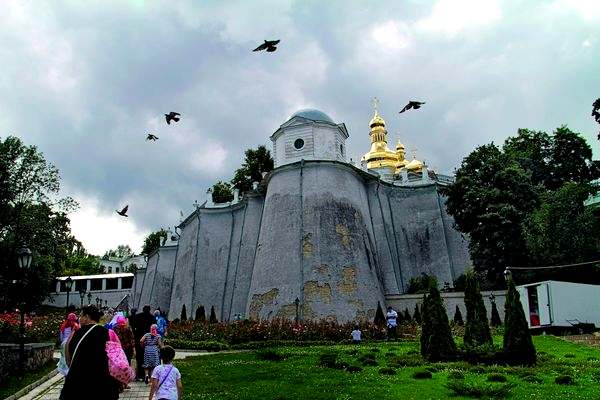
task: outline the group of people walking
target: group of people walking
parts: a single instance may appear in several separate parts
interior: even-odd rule
[[[128,319],[123,313],[107,316],[103,321],[109,321],[104,324],[99,323],[104,315],[94,304],[82,308],[79,319],[75,313],[70,313],[60,327],[61,355],[57,368],[66,378],[60,396],[60,400],[80,399],[84,398],[110,400],[119,398],[119,393],[128,388],[128,378],[124,379],[115,372],[116,368],[111,369],[113,362],[111,357],[118,360],[119,355],[114,355],[115,346],[123,356],[130,367],[135,359],[135,380],[143,380],[147,384],[152,383],[149,400],[156,394],[156,399],[177,400],[181,398],[182,389],[180,373],[171,363],[175,356],[175,350],[163,344],[163,338],[167,332],[168,321],[158,309],[152,315],[150,306],[144,306],[142,313],[136,314],[134,309]]]

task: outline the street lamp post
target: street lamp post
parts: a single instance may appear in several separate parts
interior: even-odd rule
[[[295,304],[296,315],[295,318],[295,323],[298,324],[299,322],[299,306],[300,302],[299,298],[296,298],[294,302]]]
[[[83,306],[84,300],[86,294],[85,290],[81,289],[79,290],[80,302],[80,307],[82,310]]]
[[[91,292],[88,292],[87,296],[88,300],[88,304],[91,305],[92,297],[92,296]]]
[[[100,303],[101,299],[98,297],[96,297],[95,302],[96,300],[96,305],[99,309],[100,307]]]
[[[506,281],[508,283],[512,278],[512,274],[508,267],[507,267],[503,273]]]
[[[66,278],[65,282],[65,286],[67,291],[66,305],[65,312],[67,316],[68,314],[69,306],[69,302],[70,292],[72,288],[73,282],[72,278],[70,276]]]
[[[25,342],[25,305],[23,301],[19,309],[20,313],[19,342],[19,362],[18,371],[20,376],[23,376],[24,372],[25,356],[24,346]],[[33,257],[31,250],[23,245],[17,252],[17,257],[18,265],[25,284],[26,281],[26,272],[30,269]]]

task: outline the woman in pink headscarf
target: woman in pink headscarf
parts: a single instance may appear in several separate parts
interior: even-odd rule
[[[114,330],[120,341],[121,345],[130,364],[133,357],[135,353],[135,341],[133,332],[131,328],[129,327],[127,318],[123,316],[118,316],[116,321],[116,325]]]
[[[65,376],[67,375],[69,369],[66,362],[65,351],[65,347],[69,339],[74,332],[80,328],[78,321],[78,317],[73,313],[69,313],[65,321],[61,324],[59,333],[61,345],[61,356],[57,365],[58,371]]]
[[[160,365],[160,359],[159,350],[163,345],[162,340],[158,332],[157,325],[153,324],[150,328],[150,332],[145,334],[141,339],[141,343],[144,348],[144,360],[143,367],[145,371],[145,383],[148,384],[152,372],[154,368]]]

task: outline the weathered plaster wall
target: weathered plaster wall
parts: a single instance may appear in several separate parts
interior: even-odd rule
[[[300,300],[301,318],[312,319],[322,318],[341,321],[372,318],[379,301],[383,302],[381,269],[374,255],[374,242],[366,191],[361,177],[356,174],[346,165],[337,163],[309,163],[280,169],[271,177],[265,202],[263,222],[248,305],[248,315],[252,318],[295,317],[295,297]]]
[[[194,284],[194,279],[196,268],[196,259],[198,255],[197,248],[197,244],[199,221],[199,214],[195,211],[184,223],[181,227],[181,233],[178,242],[178,248],[173,277],[170,306],[169,308],[172,316],[179,316],[183,305],[186,304],[188,316],[193,315],[192,310],[191,296]]]
[[[144,304],[151,304],[156,307],[160,307],[162,311],[169,312],[170,306],[172,283],[172,277],[175,264],[175,257],[177,250],[177,246],[159,247],[155,255],[156,263],[148,263],[148,268],[154,267],[155,269],[152,282],[146,282],[146,286],[150,286],[149,298],[144,298]],[[177,316],[169,316],[174,319]]]

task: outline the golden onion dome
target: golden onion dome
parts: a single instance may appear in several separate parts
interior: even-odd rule
[[[405,148],[405,147],[400,141],[399,139],[396,146],[396,150],[398,151],[403,150],[404,152]]]
[[[424,163],[423,163],[415,158],[413,158],[413,160],[408,163],[405,167],[408,170],[413,171],[417,171],[421,170],[424,166]]]
[[[370,128],[373,128],[377,126],[385,127],[385,120],[379,115],[377,110],[376,109],[374,115],[369,124]]]

